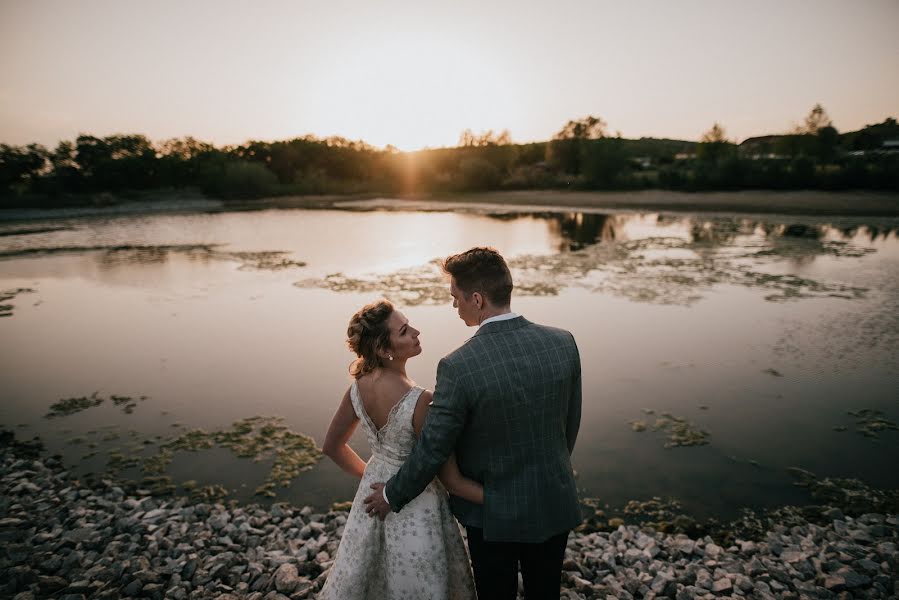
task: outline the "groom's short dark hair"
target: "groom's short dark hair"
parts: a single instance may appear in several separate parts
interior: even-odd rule
[[[493,306],[504,307],[510,305],[513,283],[510,271],[505,261],[498,251],[490,247],[475,247],[464,252],[447,257],[442,264],[443,271],[455,278],[456,286],[468,296],[475,292],[481,293]]]

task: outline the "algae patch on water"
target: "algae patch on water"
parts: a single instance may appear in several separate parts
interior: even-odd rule
[[[145,485],[150,484],[151,491],[158,494],[173,493],[175,486],[165,472],[179,450],[193,452],[218,446],[230,450],[239,458],[249,458],[257,462],[272,458],[272,466],[263,484],[256,489],[255,494],[274,498],[276,486],[289,487],[293,479],[301,472],[312,468],[322,456],[313,439],[309,436],[290,430],[280,417],[253,416],[236,422],[229,428],[209,432],[201,429],[193,429],[159,442],[156,453],[144,459],[140,463]]]
[[[0,293],[0,317],[8,317],[13,315],[14,304],[5,304],[5,302],[13,299],[20,294],[33,293],[36,291],[31,288],[17,288],[15,289],[5,290]]]
[[[676,416],[666,412],[661,412],[651,427],[652,431],[663,431],[667,436],[667,440],[664,445],[665,448],[705,445],[709,443],[710,434],[694,425],[683,417]],[[648,428],[644,420],[635,420],[630,422],[632,430],[636,432],[643,432]],[[644,413],[653,415],[652,409],[644,409]]]
[[[49,407],[49,411],[43,417],[49,419],[65,416],[68,416],[99,405],[103,403],[105,399],[101,397],[96,392],[90,396],[74,397],[62,399],[54,403]]]
[[[879,439],[881,433],[885,431],[899,431],[899,425],[890,420],[886,419],[882,411],[871,409],[861,409],[854,411],[847,411],[849,415],[856,418],[856,432],[870,438]]]
[[[170,256],[179,255],[191,259],[205,261],[220,260],[240,263],[239,270],[279,270],[306,266],[305,262],[287,259],[288,251],[263,251],[247,252],[222,250],[219,244],[181,244],[159,245],[123,244],[121,245],[81,245],[29,248],[0,251],[0,259],[11,259],[27,257],[93,253],[101,253],[101,260],[105,265],[120,264],[147,264],[162,263],[168,260]]]
[[[50,419],[67,416],[101,405],[107,400],[101,396],[97,391],[89,396],[75,397],[61,399],[50,406],[48,411],[44,416],[45,419]],[[127,414],[131,414],[137,405],[137,401],[129,396],[121,396],[113,394],[108,399],[116,406],[122,407],[122,411]],[[138,400],[143,401],[149,397],[141,396]]]
[[[708,290],[721,285],[737,285],[762,290],[768,302],[782,302],[808,298],[839,298],[852,300],[864,298],[868,292],[866,288],[835,282],[821,281],[788,273],[766,273],[770,264],[808,260],[818,256],[858,259],[875,251],[846,242],[835,242],[787,235],[773,228],[764,236],[754,233],[761,227],[756,223],[743,224],[723,221],[713,223],[714,235],[702,227],[688,239],[658,236],[629,240],[612,237],[573,251],[548,254],[511,256],[507,260],[515,282],[516,293],[523,296],[553,296],[570,287],[622,297],[637,302],[667,305],[690,305],[701,299]],[[305,288],[323,288],[338,292],[379,293],[409,305],[438,304],[448,301],[447,283],[438,258],[421,265],[391,272],[354,275],[338,272],[321,278],[298,281],[294,285]]]

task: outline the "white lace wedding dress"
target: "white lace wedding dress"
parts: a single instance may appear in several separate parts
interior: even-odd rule
[[[433,480],[423,492],[400,511],[389,514],[384,521],[365,513],[364,498],[371,493],[370,483],[385,482],[396,473],[411,451],[416,439],[412,424],[413,411],[423,388],[413,387],[392,408],[383,427],[379,431],[364,409],[355,381],[350,392],[353,407],[366,432],[372,452],[353,502],[334,563],[318,598],[332,600],[374,599],[411,600],[427,599],[468,600],[476,598],[471,568],[458,525],[450,510],[445,489],[437,479]]]

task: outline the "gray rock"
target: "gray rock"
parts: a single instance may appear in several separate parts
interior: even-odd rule
[[[872,579],[866,575],[861,574],[847,567],[838,570],[836,575],[843,578],[847,589],[854,589],[870,585]]]
[[[170,598],[174,600],[183,600],[187,597],[187,593],[182,587],[178,586],[173,586],[166,590],[165,595],[166,598]]]
[[[67,587],[70,583],[65,579],[58,576],[38,576],[38,588],[41,595],[50,595]]]
[[[715,559],[722,553],[723,549],[719,546],[713,543],[707,543],[704,550],[706,555],[707,556],[713,559]]]
[[[267,591],[270,586],[271,580],[271,576],[267,573],[261,573],[250,585],[250,590],[256,592],[263,592]]]
[[[846,589],[846,581],[843,577],[836,575],[825,577],[824,582],[824,586],[826,590],[833,592],[838,592]]]
[[[278,567],[274,575],[275,587],[277,591],[286,594],[291,594],[299,583],[297,570],[295,566],[288,563],[284,563]]]
[[[135,596],[140,593],[143,588],[142,582],[138,579],[134,579],[128,584],[124,587],[123,591],[126,595],[131,596]]]

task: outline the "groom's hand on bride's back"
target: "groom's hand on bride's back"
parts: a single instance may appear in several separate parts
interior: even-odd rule
[[[391,511],[390,504],[386,501],[383,490],[386,484],[379,482],[371,484],[370,488],[375,491],[364,499],[365,509],[369,516],[377,516],[383,521]]]

